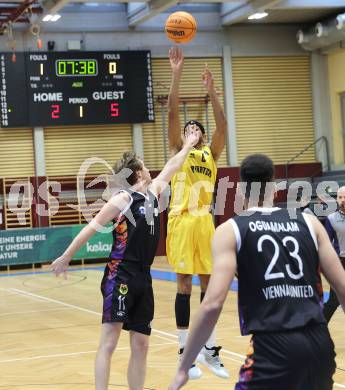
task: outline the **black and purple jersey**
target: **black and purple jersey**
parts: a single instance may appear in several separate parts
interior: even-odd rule
[[[288,210],[277,208],[254,208],[249,210],[251,215],[237,216],[230,220],[235,232],[237,241],[238,302],[241,331],[243,335],[261,332],[276,332],[295,329],[311,324],[317,324],[326,322],[322,312],[323,302],[323,295],[317,243],[313,228],[301,212],[297,211],[296,218],[291,219]]]
[[[113,231],[113,243],[110,258],[131,262],[139,263],[143,266],[150,266],[153,262],[158,245],[160,230],[160,224],[158,198],[149,190],[147,195],[139,192],[128,192],[131,198],[131,202],[129,206],[118,218],[115,222],[115,227]]]

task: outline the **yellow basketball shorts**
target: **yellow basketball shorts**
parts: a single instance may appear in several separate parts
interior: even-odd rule
[[[169,215],[168,221],[166,246],[168,261],[176,273],[187,274],[211,274],[212,266],[211,242],[215,229],[212,217],[210,213],[200,216],[194,216],[188,213],[184,213],[180,215]]]

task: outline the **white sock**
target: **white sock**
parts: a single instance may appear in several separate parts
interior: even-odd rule
[[[187,340],[188,333],[188,329],[177,329],[178,335],[179,346],[180,348],[184,348]]]
[[[206,345],[207,348],[211,348],[215,346],[216,346],[216,335],[215,328],[214,328],[210,336],[205,345]]]

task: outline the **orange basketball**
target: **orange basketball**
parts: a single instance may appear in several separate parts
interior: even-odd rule
[[[166,21],[165,26],[165,30],[167,35],[169,39],[177,43],[185,43],[189,41],[194,38],[196,31],[197,24],[195,18],[190,14],[186,12],[178,11],[170,15]]]

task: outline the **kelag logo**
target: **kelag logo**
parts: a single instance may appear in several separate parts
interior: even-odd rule
[[[99,242],[95,244],[91,244],[88,242],[87,241],[86,247],[87,253],[106,252],[110,252],[113,245],[100,242]]]

